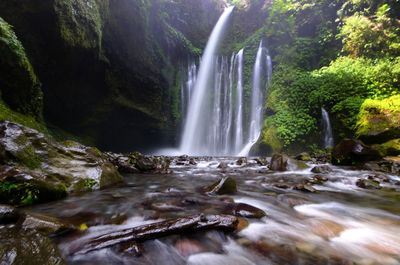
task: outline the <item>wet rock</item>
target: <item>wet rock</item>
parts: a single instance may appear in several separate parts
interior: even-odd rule
[[[199,241],[195,240],[185,239],[181,239],[177,241],[174,246],[182,256],[187,257],[194,254],[202,252],[204,252],[204,248]]]
[[[70,141],[60,143],[45,135],[35,130],[13,123],[5,121],[0,123],[0,150],[3,150],[2,157],[3,166],[0,167],[0,202],[12,204],[23,204],[23,205],[48,201],[62,198],[66,196],[68,192],[74,192],[76,188],[81,185],[75,185],[78,183],[88,184],[87,190],[96,189],[122,181],[122,176],[118,173],[116,169],[98,149],[84,146],[78,143]]]
[[[312,161],[312,158],[310,154],[306,152],[303,152],[299,154],[294,158],[301,161]]]
[[[246,157],[242,157],[240,158],[236,161],[236,165],[241,166],[243,166],[247,164],[247,159]]]
[[[306,184],[298,184],[294,186],[293,189],[296,190],[307,192],[315,193],[317,191],[313,186]]]
[[[228,163],[223,161],[221,162],[220,163],[217,168],[222,169],[227,169],[228,167]]]
[[[248,218],[254,218],[259,219],[266,216],[266,213],[262,210],[253,206],[246,204],[242,203],[238,203],[233,205],[232,213],[233,215]]]
[[[16,223],[19,219],[21,216],[20,214],[14,207],[6,205],[0,205],[0,225],[7,224]]]
[[[367,146],[362,143],[361,141],[357,140],[348,139],[344,139],[333,149],[332,154],[332,163],[339,165],[350,165],[361,162],[365,162],[380,159],[381,157],[378,151],[374,150]]]
[[[238,218],[238,220],[237,231],[241,231],[248,227],[249,225],[249,221],[247,219],[243,218]]]
[[[366,169],[375,171],[379,171],[397,175],[400,175],[400,157],[396,156],[398,157],[384,157],[383,160],[369,162],[365,164]]]
[[[313,184],[322,184],[324,182],[328,181],[328,178],[320,175],[316,175],[314,176],[306,181],[308,181],[308,183]]]
[[[135,152],[128,155],[114,154],[108,153],[109,160],[117,167],[120,172],[127,173],[153,173],[166,174],[170,173],[169,167],[171,162],[170,158],[163,156],[146,156],[138,152]],[[186,163],[182,161],[182,165],[186,165]]]
[[[274,154],[271,159],[271,161],[269,167],[271,170],[276,171],[286,171],[288,166],[288,158],[286,155],[280,154]]]
[[[299,205],[309,204],[310,202],[310,200],[306,197],[302,195],[298,194],[282,194],[278,196],[278,201],[292,208]]]
[[[67,230],[72,229],[72,226],[66,225],[65,223],[58,219],[53,217],[43,215],[35,213],[27,213],[23,221],[22,220],[20,226],[22,230],[32,230],[43,233],[43,234],[47,235],[51,234],[56,233],[62,230]]]
[[[57,247],[48,237],[33,230],[22,231],[17,229],[0,229],[0,264],[8,264],[12,265],[27,264],[56,265],[61,265],[66,264],[63,259]]]
[[[267,159],[268,158],[259,157],[257,158],[255,158],[255,160],[259,166],[267,166],[269,163]]]
[[[231,177],[226,177],[221,179],[205,189],[206,192],[220,195],[227,194],[232,194],[237,192],[237,185],[235,180]]]
[[[128,242],[129,243],[124,243],[120,244],[116,247],[116,251],[120,253],[125,256],[134,257],[138,257],[142,255],[144,251],[144,249],[142,245],[140,243]]]
[[[282,189],[287,189],[291,187],[286,183],[274,183],[276,184],[272,184],[276,187]]]
[[[358,179],[356,183],[356,187],[357,186],[364,189],[380,189],[382,188],[379,183],[380,182],[372,180],[366,179]]]
[[[382,182],[387,183],[391,182],[390,181],[390,178],[387,176],[379,174],[376,174],[372,175],[368,175],[366,176],[368,180],[373,180],[371,181],[382,183]]]
[[[345,230],[345,227],[344,227],[336,222],[330,220],[320,219],[312,219],[311,221],[310,219],[311,225],[311,231],[315,234],[327,239],[328,238],[332,238],[338,236],[341,232]]]
[[[48,176],[44,175],[40,172],[26,172],[26,170],[18,168],[14,166],[0,166],[0,202],[15,205],[30,205],[34,203],[41,203],[61,199],[67,196],[68,192],[66,186],[60,181],[52,179],[51,181],[46,181]]]
[[[317,173],[321,174],[321,173],[325,174],[331,172],[332,172],[331,166],[330,168],[328,165],[319,165],[321,166],[316,166],[310,170],[312,171],[310,172]]]

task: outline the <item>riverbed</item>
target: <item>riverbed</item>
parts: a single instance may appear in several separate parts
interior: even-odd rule
[[[56,217],[82,228],[80,232],[53,239],[68,264],[197,264],[227,264],[232,265],[253,264],[400,264],[400,176],[328,165],[330,172],[320,174],[312,173],[311,169],[316,165],[310,163],[305,166],[291,165],[289,171],[273,172],[255,160],[250,159],[243,163],[237,163],[237,158],[196,158],[196,164],[171,164],[171,174],[125,174],[125,183],[112,188],[70,197],[64,200],[32,207],[28,210]],[[239,229],[233,232],[207,231],[179,234],[146,241],[140,244],[140,253],[131,254],[121,247],[112,247],[81,254],[76,249],[79,244],[91,238],[123,229],[170,219],[202,214],[217,214],[226,213],[226,205],[231,203],[243,203],[262,209],[267,215],[261,218],[241,218]],[[235,194],[221,195],[205,193],[204,188],[228,175],[236,180],[238,190]],[[356,186],[358,179],[378,178],[382,180],[379,189],[366,189]],[[305,189],[293,188],[302,183],[308,183]]]

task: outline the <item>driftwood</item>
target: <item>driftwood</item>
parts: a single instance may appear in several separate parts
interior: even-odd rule
[[[90,239],[82,244],[75,253],[78,254],[84,254],[93,251],[114,246],[123,243],[131,243],[133,244],[142,242],[146,240],[158,238],[178,233],[194,232],[195,231],[211,229],[216,229],[226,231],[233,231],[236,227],[238,223],[238,219],[236,217],[228,215],[201,215],[203,214],[195,216],[168,220],[136,227],[128,228],[98,236]]]

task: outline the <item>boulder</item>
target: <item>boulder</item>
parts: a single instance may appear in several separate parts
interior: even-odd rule
[[[310,154],[306,152],[303,152],[299,154],[294,158],[301,161],[312,161],[312,158]]]
[[[400,137],[400,95],[395,95],[391,97],[383,99],[368,99],[364,101],[360,109],[360,112],[358,116],[357,127],[356,133],[359,139],[368,144],[381,144]]]
[[[381,157],[378,151],[374,150],[367,146],[362,143],[361,141],[357,140],[348,139],[344,139],[333,149],[332,154],[332,163],[338,165],[352,165],[360,162],[364,162],[376,160],[380,159]]]
[[[134,152],[127,155],[108,153],[106,153],[111,163],[115,165],[121,173],[153,173],[166,174],[170,173],[169,167],[171,163],[171,158],[164,156],[146,156],[138,152]],[[184,163],[183,160],[177,160],[183,163],[179,165],[185,165],[189,163]]]
[[[0,225],[14,223],[16,223],[19,219],[21,217],[20,214],[14,207],[6,205],[0,205]]]
[[[5,121],[0,123],[0,150],[4,150],[0,155],[3,166],[0,166],[0,203],[19,205],[27,205],[35,203],[45,202],[65,197],[68,193],[102,188],[123,181],[122,177],[117,170],[97,148],[87,147],[78,143],[70,141],[60,143],[37,131],[18,124]]]
[[[211,193],[220,195],[227,194],[232,194],[236,192],[237,192],[237,185],[235,180],[231,177],[225,177],[218,181],[213,184],[205,189],[207,193]]]
[[[318,165],[320,166],[315,166],[315,167],[311,169],[311,172],[320,174],[323,173],[328,173],[332,171],[332,169],[327,165]]]
[[[233,205],[232,214],[236,216],[248,218],[254,218],[259,219],[266,216],[266,213],[262,210],[256,207],[243,203],[238,203]]]
[[[45,235],[33,230],[20,230],[16,228],[12,229],[0,229],[0,236],[1,240],[0,249],[0,264],[30,264],[53,265],[61,265],[66,264],[61,255],[56,245],[52,241],[52,240]]]
[[[381,189],[381,187],[378,181],[373,180],[369,179],[358,179],[356,183],[356,187],[357,186],[364,189]]]
[[[274,154],[271,159],[271,161],[269,167],[271,170],[276,171],[286,171],[288,166],[288,158],[286,155],[282,154]]]

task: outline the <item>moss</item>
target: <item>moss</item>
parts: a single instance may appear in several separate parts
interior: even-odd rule
[[[21,113],[30,115],[40,121],[42,117],[42,97],[41,85],[37,77],[21,43],[18,39],[10,25],[1,18],[0,19],[0,51],[1,55],[0,68],[0,86],[1,96],[11,108]]]
[[[18,182],[4,181],[0,182],[0,202],[3,203],[22,206],[35,204],[36,203],[47,202],[49,201],[63,198],[67,196],[67,190],[65,185],[59,183],[53,184],[46,183],[42,181],[34,180],[27,182]]]
[[[273,152],[279,152],[282,150],[283,146],[278,136],[278,133],[276,128],[272,126],[267,126],[262,133],[262,142],[265,144],[270,146]]]
[[[357,127],[356,135],[359,137],[371,135],[376,135],[387,131],[396,130],[400,130],[400,95],[396,95],[391,97],[383,99],[369,99],[365,100],[361,107],[360,112],[358,116]]]
[[[54,5],[55,10],[58,16],[58,25],[60,30],[61,36],[66,43],[74,47],[82,47],[88,49],[94,48],[99,50],[101,50],[102,28],[102,17],[99,4],[96,0],[79,1],[73,0],[63,0],[61,1],[56,1]],[[106,10],[103,6],[101,9]]]
[[[41,121],[36,121],[38,120],[34,117],[29,115],[25,115],[12,110],[3,102],[0,99],[0,121],[4,121],[6,120],[23,125],[27,127],[35,129],[43,133],[48,133],[48,131],[45,124]]]
[[[373,145],[372,148],[376,150],[380,153],[381,156],[393,156],[400,155],[400,139],[394,139],[379,145]]]
[[[97,184],[97,181],[92,179],[80,179],[79,181],[74,184],[73,189],[76,192],[81,192],[92,191],[94,186]]]
[[[30,145],[28,145],[19,152],[17,153],[17,157],[21,163],[23,165],[30,169],[34,169],[39,168],[41,164],[41,160],[40,158],[35,152],[34,148]]]

